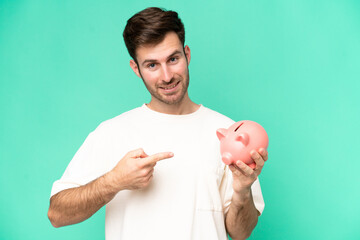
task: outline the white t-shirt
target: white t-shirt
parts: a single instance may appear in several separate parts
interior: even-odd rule
[[[172,115],[160,113],[149,109],[145,104],[141,106],[102,123],[89,135],[68,166],[61,179],[53,184],[51,195],[68,188],[81,186],[111,170],[126,153],[137,148],[143,148],[148,155],[166,151],[174,152],[174,157],[160,161],[155,165],[152,182],[145,189],[139,190],[122,190],[106,206],[106,215],[105,232],[107,240],[172,239],[203,239],[210,240],[227,239],[224,221],[224,214],[228,211],[233,192],[232,185],[232,174],[228,167],[221,160],[219,142],[216,135],[217,128],[228,128],[234,121],[220,114],[201,105],[196,112],[184,115]],[[259,183],[257,179],[252,186],[252,192],[255,206],[261,214],[265,207]]]

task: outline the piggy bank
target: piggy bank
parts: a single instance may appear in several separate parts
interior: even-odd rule
[[[266,149],[268,146],[268,136],[266,132],[263,127],[259,124],[255,122],[247,120],[243,120],[235,123],[227,129],[221,128],[217,130],[217,136],[220,141],[220,149],[222,160],[226,165],[234,163],[239,160],[243,161],[246,164],[253,169],[255,168],[256,164],[251,157],[250,151],[254,150],[258,151],[260,147]]]

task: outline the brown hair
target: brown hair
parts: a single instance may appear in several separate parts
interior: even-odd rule
[[[129,19],[123,33],[124,41],[130,55],[134,60],[137,64],[136,55],[136,50],[139,46],[151,44],[155,45],[159,43],[164,39],[165,35],[169,32],[175,32],[184,46],[185,39],[185,33],[184,26],[181,20],[178,16],[178,13],[174,11],[167,11],[163,9],[155,7],[151,7],[143,10],[137,13]]]

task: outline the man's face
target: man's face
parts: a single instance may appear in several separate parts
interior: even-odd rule
[[[190,50],[188,46],[183,47],[176,33],[171,32],[166,34],[164,40],[160,43],[156,45],[148,45],[139,47],[136,51],[138,66],[133,59],[130,62],[131,67],[138,76],[141,77],[145,85],[152,97],[152,103],[158,104],[159,103],[163,103],[171,105],[180,103],[187,94],[187,90],[189,83],[189,77],[188,64],[190,61]]]

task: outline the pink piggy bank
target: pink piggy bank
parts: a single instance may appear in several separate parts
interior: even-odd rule
[[[256,163],[251,159],[250,151],[254,150],[258,151],[260,147],[266,149],[268,146],[268,136],[264,128],[259,124],[255,122],[247,120],[243,120],[235,123],[227,129],[221,128],[217,130],[217,136],[220,141],[220,149],[223,162],[228,165],[236,162],[237,160],[241,160],[253,169],[256,167]]]

